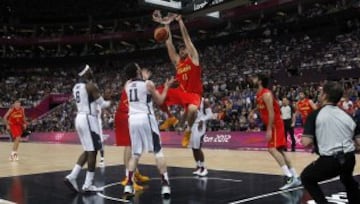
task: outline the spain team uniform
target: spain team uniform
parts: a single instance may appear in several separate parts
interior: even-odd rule
[[[75,120],[75,127],[82,145],[85,151],[96,151],[102,149],[102,144],[101,140],[100,135],[101,134],[97,108],[98,104],[96,103],[94,98],[90,95],[88,93],[86,89],[86,83],[76,83],[73,89],[73,96],[76,102],[77,114]]]
[[[175,88],[169,88],[165,102],[166,106],[177,105],[181,105],[186,109],[189,104],[195,105],[199,108],[200,104],[203,91],[203,86],[201,77],[202,75],[202,71],[201,67],[194,64],[189,56],[184,59],[180,59],[179,63],[176,66],[176,74],[175,78],[179,83],[179,87]],[[163,90],[163,86],[157,89],[161,92]]]
[[[287,143],[285,139],[285,135],[284,126],[281,116],[280,107],[277,101],[274,97],[269,89],[264,88],[256,94],[256,98],[257,106],[262,120],[265,125],[267,126],[269,121],[269,116],[267,108],[265,103],[263,99],[264,94],[269,93],[271,93],[273,100],[274,116],[274,120],[272,130],[272,137],[270,141],[268,143],[268,147],[271,148],[277,148],[286,147]]]
[[[118,106],[118,107],[115,114],[115,125],[116,145],[119,146],[129,146],[131,145],[129,129],[129,124],[128,120],[129,116],[129,107],[127,95],[125,89],[121,92],[121,95],[120,100]]]
[[[147,81],[141,80],[128,81],[126,87],[126,93],[128,97],[129,105],[129,127],[131,140],[132,152],[133,155],[140,155],[145,152],[152,152],[156,153],[160,152],[161,148],[161,143],[158,125],[155,116],[153,108],[152,96],[147,89]]]
[[[297,108],[301,115],[302,120],[302,124],[304,125],[308,116],[312,111],[313,113],[313,110],[310,104],[310,99],[306,99],[308,98],[301,100],[297,102]]]
[[[12,108],[12,109],[9,114],[8,118],[7,118],[10,129],[10,133],[13,138],[15,138],[20,137],[23,133],[24,129],[23,129],[25,122],[25,115],[24,110],[22,107],[18,109]]]

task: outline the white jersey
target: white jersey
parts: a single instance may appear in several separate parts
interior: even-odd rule
[[[204,97],[203,99],[202,97],[200,106],[197,112],[197,116],[195,121],[191,129],[190,147],[194,149],[200,149],[203,142],[203,138],[206,132],[206,121],[210,119],[212,115],[212,112],[210,112],[206,113],[206,111],[204,103]],[[202,121],[202,123],[199,122]]]
[[[131,139],[132,153],[134,155],[140,155],[144,152],[150,152],[159,153],[161,150],[161,141],[160,134],[153,110],[152,96],[147,89],[147,85],[148,81],[140,80],[134,80],[132,81],[128,81],[125,88],[129,103],[129,131]]]
[[[78,113],[84,113],[92,115],[97,115],[97,105],[95,102],[95,101],[92,96],[89,96],[86,89],[86,83],[77,83],[73,88],[73,96],[76,102],[77,109]]]
[[[198,107],[197,116],[195,122],[195,123],[199,123],[201,121],[205,121],[204,119],[206,115],[204,105],[204,98],[201,98],[201,101],[199,109]]]
[[[147,114],[154,115],[153,105],[152,98],[151,94],[148,92],[147,87],[147,82],[149,81],[139,80],[134,80],[132,81],[128,81],[125,89],[128,97],[129,105],[129,115],[140,114]]]
[[[79,137],[81,143],[85,151],[96,151],[102,149],[102,144],[100,136],[100,128],[99,121],[97,113],[97,104],[91,95],[89,95],[86,89],[86,83],[76,83],[73,89],[73,95],[76,102],[77,110],[77,115],[75,119],[75,127]]]

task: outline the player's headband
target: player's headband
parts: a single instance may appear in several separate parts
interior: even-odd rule
[[[139,63],[134,63],[134,64],[137,69],[141,69],[141,67],[137,64]]]
[[[89,65],[86,64],[85,68],[78,74],[80,77],[84,75],[90,68]]]

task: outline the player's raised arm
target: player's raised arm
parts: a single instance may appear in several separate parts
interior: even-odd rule
[[[111,104],[111,102],[109,101],[105,101],[103,97],[101,96],[100,91],[96,84],[92,83],[88,83],[86,86],[88,93],[95,99],[96,103],[100,105],[101,108],[106,108],[110,106]]]
[[[167,48],[169,57],[172,63],[176,65],[178,62],[180,58],[178,54],[177,53],[172,40],[172,36],[171,32],[170,27],[167,23],[165,26],[165,27],[168,32],[169,35],[168,38],[165,43]]]
[[[195,65],[199,65],[199,55],[194,45],[193,44],[183,21],[181,15],[180,15],[176,17],[176,19],[179,23],[180,30],[186,47],[189,52],[190,56],[192,60]]]

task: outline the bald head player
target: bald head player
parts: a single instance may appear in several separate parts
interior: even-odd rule
[[[76,179],[85,163],[87,163],[87,171],[85,181],[82,187],[82,192],[95,192],[103,190],[93,185],[94,176],[95,172],[97,151],[102,150],[102,143],[100,135],[101,133],[97,109],[99,105],[102,108],[109,107],[112,103],[109,101],[105,101],[101,95],[99,90],[93,79],[94,79],[92,71],[90,67],[87,64],[84,69],[79,73],[80,81],[73,86],[73,96],[75,100],[77,109],[77,114],[75,120],[75,127],[80,140],[83,147],[84,151],[79,157],[71,173],[65,177],[65,183],[72,191],[79,192]]]

